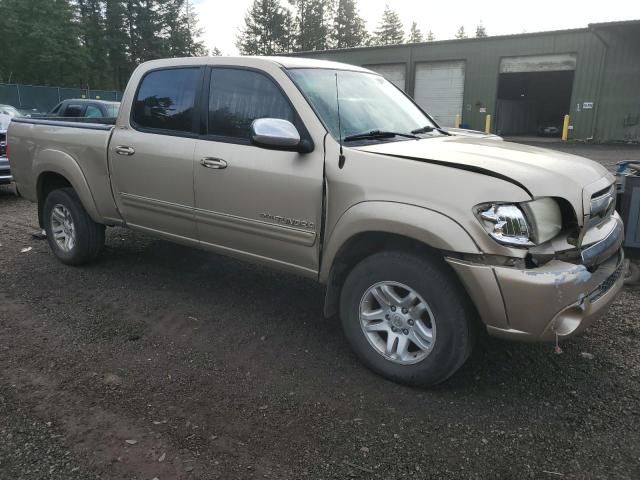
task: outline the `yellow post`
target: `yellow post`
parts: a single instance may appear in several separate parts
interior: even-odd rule
[[[491,114],[487,114],[486,116],[485,123],[485,133],[490,133],[491,127]]]
[[[454,124],[454,128],[459,128],[461,119],[460,116],[460,114],[456,114]]]
[[[570,120],[570,115],[566,114],[564,117],[563,127],[562,132],[562,141],[567,141],[568,137],[568,133]]]

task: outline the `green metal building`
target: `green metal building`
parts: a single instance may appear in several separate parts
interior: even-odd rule
[[[380,47],[367,47],[302,53],[303,56],[344,62],[369,68],[382,74],[413,97],[420,105],[444,126],[453,126],[458,119],[463,126],[484,131],[487,114],[491,114],[491,131],[503,135],[536,135],[543,129],[561,128],[565,113],[570,115],[569,138],[601,142],[640,142],[640,20],[591,24],[587,28],[505,36],[441,41]]]

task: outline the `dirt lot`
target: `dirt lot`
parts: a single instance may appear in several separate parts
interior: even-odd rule
[[[337,320],[324,320],[321,315],[323,289],[312,282],[160,241],[122,229],[109,229],[106,250],[96,264],[80,268],[65,267],[52,258],[45,242],[30,238],[36,227],[35,206],[0,191],[0,479],[167,479],[491,478],[595,478],[640,479],[640,289],[625,289],[604,319],[582,337],[561,344],[564,354],[556,355],[550,345],[514,344],[483,338],[465,367],[446,384],[431,390],[416,390],[389,383],[366,370],[354,357],[341,334]],[[638,148],[620,153],[588,150],[608,162],[638,154]]]

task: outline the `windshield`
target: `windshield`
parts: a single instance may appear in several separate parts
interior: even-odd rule
[[[373,131],[407,133],[420,129],[436,126],[416,105],[391,83],[379,75],[362,72],[326,69],[291,69],[290,73],[293,80],[314,108],[334,138],[340,138],[338,123],[336,85],[336,73],[339,94],[341,129],[342,138]],[[389,141],[390,137],[379,136],[378,141]]]

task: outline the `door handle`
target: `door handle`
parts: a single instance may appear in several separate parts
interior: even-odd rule
[[[209,157],[205,157],[200,160],[200,164],[206,168],[217,169],[222,169],[226,168],[228,164],[225,160],[217,158]]]
[[[115,148],[115,152],[120,155],[126,156],[130,156],[134,155],[135,151],[132,147],[124,146],[116,146]]]

